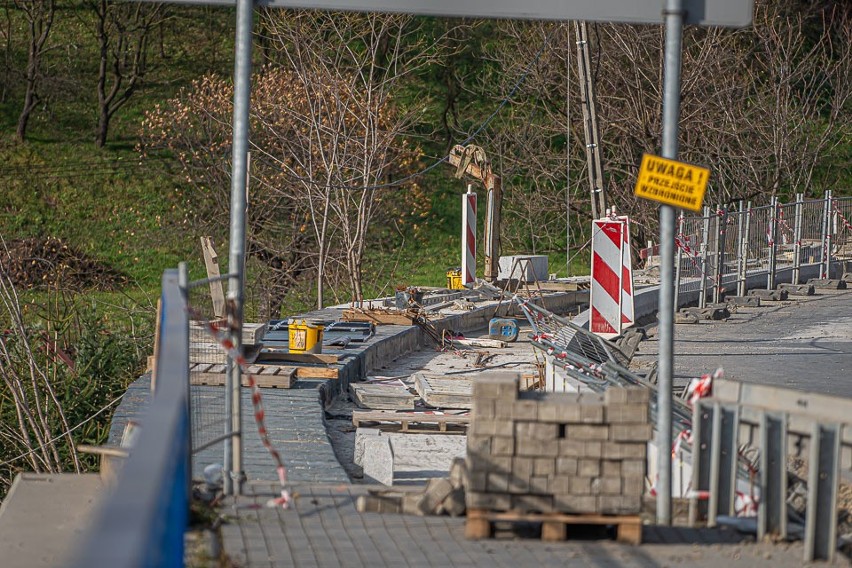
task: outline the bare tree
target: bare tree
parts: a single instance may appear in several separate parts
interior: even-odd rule
[[[43,57],[48,49],[47,43],[54,20],[55,12],[55,0],[14,0],[14,4],[24,15],[27,25],[27,65],[24,73],[25,85],[24,103],[17,122],[16,137],[19,141],[23,141],[26,137],[28,123],[32,113],[39,101],[38,88],[42,79]]]
[[[95,140],[98,147],[102,147],[106,144],[110,123],[116,112],[124,106],[141,84],[149,68],[148,62],[149,40],[164,18],[164,8],[162,4],[115,2],[111,0],[96,0],[90,4],[95,17],[95,36],[98,42],[99,60],[97,89],[98,101],[98,120]]]

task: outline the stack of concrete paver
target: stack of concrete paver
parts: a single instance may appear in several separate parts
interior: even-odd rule
[[[499,511],[587,514],[635,514],[640,512],[645,482],[648,442],[653,434],[649,419],[649,390],[642,388],[610,388],[603,394],[519,392],[517,375],[509,373],[489,373],[474,382],[471,426],[468,432],[466,502],[468,509]]]

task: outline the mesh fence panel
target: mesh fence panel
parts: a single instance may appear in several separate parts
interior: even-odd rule
[[[676,237],[676,244],[681,287],[681,291],[692,291],[700,289],[706,273],[704,269],[702,250],[706,245],[703,234],[705,222],[705,217],[681,216]]]
[[[852,197],[835,199],[832,205],[832,228],[834,237],[833,242],[833,252],[839,258],[845,260],[852,259]]]
[[[221,437],[227,432],[229,424],[227,420],[224,382],[227,362],[226,353],[207,329],[205,320],[215,321],[209,285],[204,285],[190,288],[188,292],[192,314],[190,320],[190,392],[192,427],[193,476],[198,477],[207,465],[223,463],[224,449],[224,441]]]

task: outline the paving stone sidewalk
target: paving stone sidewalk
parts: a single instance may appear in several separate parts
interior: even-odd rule
[[[643,538],[646,543],[640,546],[625,545],[597,537],[559,542],[545,542],[533,537],[469,541],[464,538],[464,518],[430,517],[356,512],[354,503],[358,495],[367,492],[367,486],[343,484],[329,485],[314,484],[294,487],[294,504],[289,510],[265,507],[266,502],[277,493],[275,484],[247,484],[247,495],[226,502],[222,511],[229,519],[221,528],[223,550],[234,566],[243,568],[314,567],[508,567],[666,567],[685,566],[704,568],[723,566],[727,568],[796,567],[803,565],[801,543],[757,543],[731,530],[644,527]],[[848,559],[840,558],[832,565],[849,566]]]

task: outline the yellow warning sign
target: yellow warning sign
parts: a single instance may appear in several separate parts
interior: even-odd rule
[[[646,154],[644,153],[635,189],[635,196],[680,208],[696,211],[700,211],[710,174],[709,169],[677,161]]]

